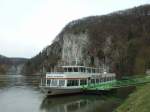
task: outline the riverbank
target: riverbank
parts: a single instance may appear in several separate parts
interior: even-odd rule
[[[131,94],[129,96],[125,101],[125,102],[118,107],[115,112],[149,112],[150,110],[150,84],[148,84],[146,85],[137,87],[137,89]]]

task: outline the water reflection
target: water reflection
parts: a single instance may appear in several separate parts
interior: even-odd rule
[[[101,112],[99,111],[104,112],[112,112],[113,109],[118,105],[119,101],[119,100],[112,98],[106,98],[98,96],[88,95],[75,95],[77,96],[72,96],[53,98],[46,97],[43,101],[40,108],[43,112],[44,109],[44,112]]]
[[[8,86],[24,86],[29,85],[34,86],[38,86],[40,81],[40,76],[31,76],[17,75],[0,75],[0,85],[1,87]]]
[[[108,96],[96,95],[75,95],[71,96],[51,97],[45,97],[46,95],[42,93],[38,87],[39,83],[39,76],[31,76],[13,75],[0,75],[0,111],[5,112],[53,112],[111,112],[120,104],[120,100],[116,97],[113,98],[112,95]]]
[[[41,105],[41,110],[45,110],[47,112],[74,112],[81,109],[81,108],[88,107],[86,106],[90,103],[90,99],[88,99],[82,96],[68,96],[70,97],[66,97],[52,98],[46,97],[43,101]]]

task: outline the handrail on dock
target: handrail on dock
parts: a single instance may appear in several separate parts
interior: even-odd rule
[[[97,84],[91,84],[81,86],[84,87],[81,89],[88,90],[108,90],[117,88],[126,87],[140,85],[147,83],[150,83],[150,76],[146,76],[142,77],[133,78],[129,79],[131,78],[126,79],[116,80],[106,82],[102,82]]]

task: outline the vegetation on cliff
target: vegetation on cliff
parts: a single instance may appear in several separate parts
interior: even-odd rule
[[[71,33],[75,35],[78,34],[83,33],[87,33],[89,37],[90,45],[89,43],[86,53],[85,51],[85,55],[90,56],[91,61],[90,66],[94,66],[94,61],[95,57],[102,61],[103,62],[109,65],[112,71],[117,72],[118,76],[123,75],[144,74],[146,70],[146,69],[150,68],[150,32],[150,5],[145,5],[137,7],[128,10],[115,12],[107,15],[99,16],[95,16],[84,18],[70,22],[68,25],[67,24],[57,37],[58,41],[54,41],[54,43],[46,48],[40,53],[27,62],[24,71],[27,71],[29,73],[33,73],[38,71],[42,68],[43,64],[44,66],[48,71],[50,67],[52,67],[56,65],[58,60],[61,60],[62,47],[64,34]]]

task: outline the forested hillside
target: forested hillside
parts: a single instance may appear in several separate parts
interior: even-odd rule
[[[27,60],[28,59],[22,58],[10,58],[0,55],[0,74],[4,74],[8,73],[8,70],[9,72],[11,68],[14,68],[25,63]]]
[[[122,11],[114,12],[108,15],[96,16],[88,17],[73,21],[67,24],[58,35],[55,39],[53,43],[44,49],[36,56],[29,60],[24,68],[24,73],[35,73],[41,70],[43,66],[49,71],[51,67],[57,66],[58,61],[71,61],[77,57],[80,61],[81,64],[85,64],[89,66],[99,66],[105,64],[109,66],[111,71],[115,72],[119,76],[123,75],[144,74],[146,69],[150,68],[150,5],[144,5],[142,6],[136,7]]]

